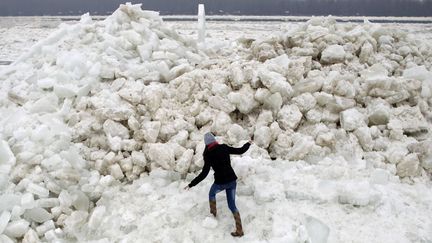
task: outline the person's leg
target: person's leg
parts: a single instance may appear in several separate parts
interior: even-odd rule
[[[242,228],[242,224],[240,215],[235,203],[236,184],[238,184],[234,181],[230,186],[226,188],[226,192],[227,196],[228,206],[233,214],[235,220],[236,230],[236,231],[231,233],[232,236],[236,237],[240,237],[244,235],[243,229]]]
[[[210,213],[214,215],[215,218],[217,213],[216,202],[216,194],[221,191],[221,189],[219,185],[215,184],[213,184],[210,189],[209,194],[209,199]]]
[[[238,212],[238,210],[236,207],[235,201],[236,187],[236,181],[229,183],[226,188],[226,193],[228,206],[232,213]]]

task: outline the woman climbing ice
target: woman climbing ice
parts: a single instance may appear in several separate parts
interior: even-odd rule
[[[224,144],[219,144],[212,133],[206,133],[204,136],[204,140],[206,147],[203,154],[204,160],[204,166],[201,172],[185,189],[188,189],[196,185],[204,179],[208,175],[210,168],[213,168],[215,181],[211,187],[209,193],[209,198],[210,212],[216,217],[217,210],[216,209],[216,194],[224,190],[226,191],[228,206],[234,216],[236,227],[236,231],[230,234],[235,237],[240,237],[244,235],[240,215],[238,210],[235,204],[236,182],[237,177],[232,167],[231,168],[230,154],[242,154],[248,150],[251,144],[249,141],[240,148],[234,148]]]

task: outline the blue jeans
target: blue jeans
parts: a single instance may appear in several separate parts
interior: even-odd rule
[[[213,184],[210,189],[209,194],[209,200],[212,201],[216,201],[216,194],[221,191],[226,190],[226,194],[227,198],[228,206],[232,213],[234,213],[238,212],[238,209],[236,208],[235,201],[236,186],[237,184],[235,180],[234,181],[224,184],[219,185],[217,184]]]

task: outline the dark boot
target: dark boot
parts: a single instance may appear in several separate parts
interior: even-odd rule
[[[241,220],[239,212],[237,212],[233,214],[235,220],[236,230],[236,231],[231,233],[232,236],[235,237],[240,237],[244,235],[244,232],[243,232]]]
[[[211,201],[209,201],[210,209],[210,213],[213,214],[214,217],[216,217],[217,212],[216,205],[216,201],[209,200]]]

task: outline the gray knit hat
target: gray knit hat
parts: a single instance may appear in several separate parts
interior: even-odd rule
[[[204,135],[204,139],[205,145],[208,145],[214,142],[216,142],[215,136],[211,133],[209,132]]]

